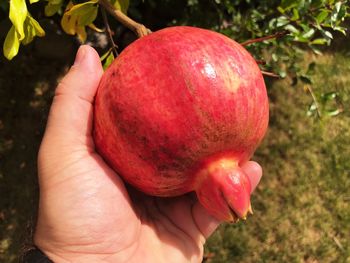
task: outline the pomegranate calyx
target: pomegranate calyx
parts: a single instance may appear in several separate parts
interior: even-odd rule
[[[248,177],[234,160],[225,159],[221,159],[210,164],[198,174],[199,185],[197,185],[196,192],[199,200],[204,207],[214,216],[218,219],[224,221],[235,222],[239,219],[245,220],[248,213],[252,214],[252,210],[250,202],[251,185]]]

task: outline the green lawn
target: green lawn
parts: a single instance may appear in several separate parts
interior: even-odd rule
[[[270,129],[264,142],[257,152],[255,158],[264,166],[264,176],[252,200],[255,211],[254,215],[245,222],[234,225],[223,225],[208,242],[209,257],[208,262],[350,262],[350,88],[350,55],[342,52],[322,57],[307,56],[306,60],[318,62],[315,69],[313,89],[315,94],[320,94],[324,91],[339,91],[345,111],[336,117],[325,117],[320,120],[306,116],[308,107],[312,102],[312,98],[307,88],[300,84],[292,88],[289,80],[278,81],[269,86],[271,108]]]
[[[329,54],[323,57],[307,56],[307,62],[316,61],[313,89],[316,95],[325,90],[339,92],[345,111],[336,117],[325,117],[320,120],[306,116],[307,108],[313,100],[307,89],[301,84],[291,86],[291,80],[283,80],[268,84],[271,104],[271,116],[269,133],[255,157],[264,167],[264,177],[252,199],[255,213],[245,222],[241,222],[235,225],[223,225],[207,243],[206,262],[350,262],[350,115],[349,111],[350,99],[350,55],[342,52],[333,55]],[[36,174],[36,154],[45,123],[48,108],[57,77],[63,73],[63,63],[51,62],[49,68],[46,61],[23,55],[12,63],[0,62],[0,143],[0,262],[15,262],[24,236],[29,234],[25,231],[29,221],[33,219],[37,197]]]

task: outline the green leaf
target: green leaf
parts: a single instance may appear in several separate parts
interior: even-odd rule
[[[323,45],[329,42],[327,41],[329,40],[322,38],[316,38],[318,39],[313,39],[315,40],[311,41],[311,44],[318,45]]]
[[[335,5],[331,15],[331,20],[332,22],[336,22],[338,17],[338,15],[342,5],[342,2],[337,2]]]
[[[318,55],[322,55],[323,54],[321,50],[317,48],[313,45],[310,45],[310,47],[314,53]]]
[[[112,3],[116,9],[120,10],[124,13],[126,14],[129,6],[129,0],[115,0],[113,1],[112,2]]]
[[[311,3],[311,7],[314,8],[319,8],[323,6],[324,4],[324,0],[313,0]]]
[[[333,28],[335,29],[333,30],[340,32],[344,35],[346,36],[346,32],[347,28],[338,26],[337,26]]]
[[[279,27],[283,26],[289,23],[289,19],[288,18],[284,16],[279,16],[281,17],[277,18],[277,21],[276,26]]]
[[[343,111],[340,109],[337,109],[333,110],[329,110],[325,111],[325,115],[330,116],[332,116],[330,117],[338,115]]]
[[[277,18],[272,18],[274,19],[270,20],[269,25],[270,28],[281,27],[287,25],[289,23],[289,19],[285,16],[281,16]]]
[[[109,56],[112,51],[112,48],[109,49],[109,50],[100,57],[100,61],[102,62]]]
[[[332,100],[336,99],[338,95],[337,92],[336,92],[332,91],[334,92],[330,92],[323,94],[322,93],[322,98],[323,102],[331,101]]]
[[[285,10],[280,6],[278,6],[277,9],[280,13],[284,14],[285,12]]]
[[[288,74],[284,71],[282,70],[278,72],[278,74],[281,78],[285,78],[287,75]]]
[[[304,43],[306,43],[310,41],[308,39],[303,37],[304,36],[299,35],[297,36],[295,36],[294,41],[296,41]]]
[[[32,4],[38,2],[40,0],[29,0],[30,4]]]
[[[10,0],[10,6],[9,17],[17,32],[19,36],[19,40],[21,40],[25,37],[23,25],[28,13],[27,8],[25,1],[26,0]]]
[[[325,30],[321,32],[328,38],[331,39],[333,39],[333,35],[328,31]]]
[[[103,68],[105,71],[114,60],[115,59],[114,55],[112,51],[112,48],[110,49],[103,55],[102,55],[100,59],[102,62],[105,61],[103,64]]]
[[[303,38],[307,38],[308,39],[312,37],[314,35],[315,31],[313,28],[311,29],[310,29],[302,35]]]
[[[315,62],[311,62],[308,66],[308,68],[306,74],[307,75],[311,75],[315,73],[316,64]]]
[[[299,9],[293,8],[293,15],[291,19],[293,21],[295,21],[299,19],[300,18],[298,10]]]
[[[20,43],[19,36],[15,28],[15,26],[12,26],[7,35],[4,42],[3,49],[4,56],[9,60],[13,60],[11,59],[18,54],[19,47]]]
[[[317,106],[315,102],[313,102],[309,105],[308,109],[307,114],[307,116],[313,116],[317,111]]]
[[[289,24],[284,27],[284,28],[292,33],[298,34],[299,32],[300,34],[300,31],[292,25],[290,24]]]
[[[294,7],[297,7],[299,3],[299,1],[297,0],[282,0],[281,4],[281,8],[282,8],[287,11],[288,10]]]
[[[299,77],[301,81],[307,84],[312,84],[313,82],[311,77],[306,75],[302,75]]]
[[[328,10],[324,10],[322,11],[316,16],[316,20],[318,24],[321,24],[328,16],[329,11]]]
[[[271,56],[273,61],[277,62],[278,60],[278,55],[275,53],[273,53],[272,56]]]

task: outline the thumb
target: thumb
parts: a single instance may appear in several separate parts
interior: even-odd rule
[[[93,102],[103,70],[97,52],[91,47],[84,45],[79,48],[74,64],[58,86],[52,103],[44,136],[39,151],[38,160],[39,178],[47,171],[52,171],[59,168],[66,163],[72,162],[71,157],[73,153],[77,159],[81,155],[85,156],[93,147],[93,141],[91,136],[93,112]]]
[[[68,142],[71,143],[79,141],[79,138],[91,135],[93,102],[101,76],[102,76],[103,71],[99,57],[97,53],[91,46],[83,45],[78,50],[74,64],[68,73],[59,84],[56,90],[49,116],[46,130],[44,138],[49,137],[59,137],[62,143]]]

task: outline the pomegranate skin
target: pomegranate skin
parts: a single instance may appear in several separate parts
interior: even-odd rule
[[[250,54],[238,43],[220,34],[207,30],[191,27],[171,27],[153,33],[134,42],[123,51],[106,71],[101,80],[95,100],[94,115],[94,137],[96,149],[111,167],[126,181],[147,194],[166,197],[179,195],[192,191],[196,191],[200,201],[217,218],[230,221],[234,220],[234,216],[244,217],[250,206],[250,182],[238,167],[250,158],[264,136],[268,123],[268,100],[263,77],[257,64]],[[211,167],[218,162],[218,167],[227,167],[219,160],[229,160],[231,170],[222,172]],[[204,183],[210,169],[216,171],[217,179]],[[222,193],[216,196],[221,200],[211,199],[213,191],[210,187]],[[225,173],[229,179],[219,179]],[[239,191],[243,192],[240,198],[236,198]],[[233,181],[231,187],[227,180]]]

